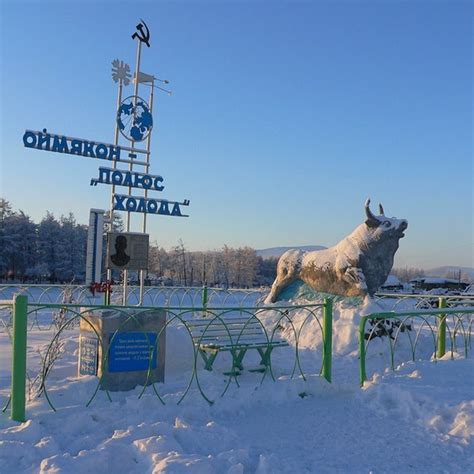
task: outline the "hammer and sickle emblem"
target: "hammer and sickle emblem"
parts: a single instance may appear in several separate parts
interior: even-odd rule
[[[150,33],[148,28],[146,24],[143,19],[139,19],[142,21],[136,27],[137,31],[132,35],[132,39],[138,38],[139,40],[147,45],[147,47],[150,47]]]

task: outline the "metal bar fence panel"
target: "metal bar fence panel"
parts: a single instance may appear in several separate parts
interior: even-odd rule
[[[408,293],[375,293],[375,300],[394,301],[391,310],[400,310],[402,311],[414,308],[417,309],[429,309],[438,307],[439,298],[442,297],[446,302],[446,307],[450,308],[455,307],[460,307],[465,306],[469,307],[474,306],[474,294],[446,295],[441,295],[425,293],[424,294]]]
[[[179,391],[178,404],[190,393],[198,393],[209,403],[213,404],[217,396],[224,396],[231,385],[239,386],[239,377],[245,367],[247,381],[251,380],[253,372],[261,372],[260,385],[265,379],[278,380],[273,363],[275,355],[281,360],[287,360],[287,354],[292,356],[287,365],[289,378],[307,379],[303,367],[308,361],[322,364],[316,368],[311,367],[310,374],[323,377],[331,383],[332,321],[332,301],[328,299],[323,304],[259,307],[215,307],[209,306],[171,307],[163,308],[167,313],[166,323],[156,338],[149,338],[149,331],[143,328],[142,317],[161,308],[153,307],[72,304],[68,303],[44,304],[28,303],[26,295],[16,297],[14,309],[13,350],[12,418],[18,421],[25,420],[25,406],[28,394],[31,399],[43,395],[52,409],[57,410],[56,401],[63,400],[58,393],[68,388],[63,379],[52,378],[56,361],[72,346],[64,343],[63,338],[72,338],[79,344],[79,323],[89,326],[97,339],[99,358],[102,367],[110,368],[113,341],[127,331],[143,334],[147,342],[150,364],[154,354],[160,354],[160,335],[173,326],[180,329],[184,335],[183,344],[188,344],[192,362],[189,370],[183,374],[187,381],[183,390]],[[26,372],[26,334],[28,317],[38,318],[49,313],[60,315],[49,328],[52,332],[52,338],[43,346],[38,373],[34,374]],[[213,377],[226,375],[224,385],[214,383],[210,392],[205,385],[207,378],[199,350],[206,350],[206,345],[221,333],[228,342],[227,346],[217,347],[223,353],[218,358],[219,363]],[[105,341],[93,326],[89,314],[102,311],[115,312],[123,315],[124,323]],[[320,336],[321,358],[308,358],[308,353],[301,343],[303,332],[313,324],[310,334],[316,329]],[[141,384],[138,397],[151,390],[162,404],[173,397],[163,391],[162,384],[151,381],[151,364]],[[104,385],[103,375],[98,373],[97,384],[85,406],[90,405],[100,392],[108,399],[112,401],[112,394]],[[204,324],[204,328],[199,337],[193,336],[192,320]],[[67,363],[77,363],[77,354],[75,362],[71,352]],[[39,327],[30,325],[30,331],[38,331]],[[219,394],[212,393],[217,386],[221,387]],[[50,382],[56,384],[53,391],[49,390]],[[46,333],[40,333],[41,341],[45,340]],[[182,350],[181,346],[172,348],[178,352]],[[227,363],[225,355],[226,350],[230,356]],[[257,369],[252,369],[252,363],[257,363]],[[60,364],[60,375],[65,366]],[[26,391],[26,381],[30,385]],[[302,352],[306,356],[301,359]]]
[[[431,354],[435,361],[446,354],[446,334],[449,338],[451,357],[454,357],[454,353],[457,349],[457,340],[462,339],[464,355],[466,358],[471,347],[472,335],[474,327],[474,306],[468,307],[464,306],[459,308],[445,308],[444,297],[440,301],[440,308],[429,310],[421,310],[398,312],[373,313],[361,318],[359,326],[359,378],[361,387],[367,379],[367,370],[366,366],[367,350],[371,341],[380,329],[384,329],[386,321],[395,322],[395,332],[386,335],[390,353],[390,369],[395,370],[395,354],[402,332],[408,338],[412,361],[416,361],[416,351],[422,333],[432,342],[432,349]],[[366,327],[369,320],[373,327],[367,332]]]
[[[267,290],[263,289],[230,289],[205,287],[177,287],[149,286],[144,289],[144,303],[140,306],[179,307],[203,307],[203,299],[205,296],[207,305],[218,306],[261,306]],[[14,293],[26,294],[31,302],[43,304],[48,303],[73,303],[105,305],[110,304],[117,304],[116,298],[121,294],[121,285],[114,285],[104,293],[92,293],[89,286],[83,285],[49,285],[33,284],[29,285],[19,284],[2,284],[0,288],[0,299],[12,299]],[[139,305],[139,287],[128,286],[129,300],[130,305]]]

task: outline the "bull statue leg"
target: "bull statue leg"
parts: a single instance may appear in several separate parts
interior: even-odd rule
[[[365,294],[367,290],[367,286],[364,274],[360,268],[349,266],[345,270],[341,278],[346,282],[352,287],[357,289],[361,294]]]
[[[274,303],[283,289],[295,281],[300,278],[301,259],[303,252],[296,249],[286,251],[280,258],[277,267],[277,275],[270,292],[265,300],[265,304]]]

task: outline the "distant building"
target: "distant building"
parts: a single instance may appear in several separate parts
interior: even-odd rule
[[[398,278],[394,275],[389,275],[387,279],[384,284],[380,287],[379,291],[389,292],[392,291],[400,291],[404,289],[403,285]]]
[[[458,280],[445,278],[431,277],[423,277],[410,280],[410,284],[412,285],[415,290],[423,290],[427,291],[437,289],[456,290],[460,291],[464,291],[469,285],[469,283],[462,282]]]

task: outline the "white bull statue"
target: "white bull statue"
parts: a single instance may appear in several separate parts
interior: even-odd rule
[[[283,289],[297,280],[301,280],[317,291],[346,296],[358,296],[373,295],[386,280],[392,268],[395,254],[399,246],[399,240],[403,237],[408,225],[406,220],[385,217],[382,205],[379,204],[380,216],[375,216],[370,209],[370,198],[365,203],[366,220],[349,235],[334,246],[328,249],[306,252],[296,249],[289,250],[280,257],[277,267],[277,276],[272,286],[270,293],[266,299],[266,303],[274,303]]]

